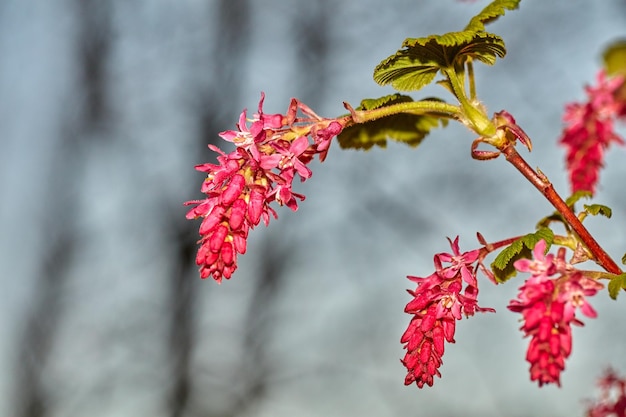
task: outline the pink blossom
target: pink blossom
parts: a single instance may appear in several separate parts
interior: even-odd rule
[[[546,256],[545,253],[547,243],[542,239],[537,243],[533,249],[533,259],[531,260],[524,258],[518,260],[514,263],[514,267],[521,272],[527,272],[531,273],[533,277],[541,278],[542,277],[547,277],[554,274],[556,271],[556,266],[554,262],[554,255],[550,254]]]
[[[595,295],[599,290],[603,288],[602,284],[595,280],[586,277],[581,273],[577,272],[570,275],[567,280],[563,281],[561,285],[561,291],[557,299],[565,304],[565,308],[564,317],[566,321],[571,321],[575,320],[575,312],[577,308],[580,308],[582,314],[590,318],[597,318],[597,313],[587,300],[586,297]]]
[[[580,308],[581,312],[588,317],[594,318],[598,315],[585,298],[594,295],[604,286],[598,282],[585,276],[565,261],[563,251],[558,259],[551,255],[544,255],[546,244],[544,240],[540,240],[533,250],[534,260],[517,260],[514,265],[519,272],[531,272],[531,277],[520,287],[518,299],[511,301],[508,307],[511,311],[521,313],[524,320],[521,329],[527,337],[531,338],[526,357],[530,365],[531,380],[538,382],[540,386],[551,383],[560,384],[560,374],[565,368],[565,361],[572,352],[572,325],[584,325],[576,316],[576,309]]]
[[[405,386],[414,383],[420,388],[433,385],[435,376],[440,377],[439,367],[443,364],[442,358],[445,348],[445,342],[454,343],[456,321],[461,319],[464,314],[467,318],[477,311],[493,313],[493,309],[479,307],[477,303],[478,288],[475,276],[477,268],[472,266],[478,259],[478,250],[463,253],[459,250],[458,237],[453,241],[449,240],[453,254],[441,253],[434,256],[435,272],[426,278],[410,276],[408,278],[417,283],[417,289],[408,291],[413,298],[405,307],[405,312],[413,315],[411,322],[400,339],[407,351],[402,361],[408,372],[405,381]],[[444,262],[452,265],[444,266]]]
[[[478,258],[480,250],[479,249],[461,254],[458,245],[458,235],[453,242],[448,239],[454,254],[442,253],[435,256],[435,265],[440,267],[442,262],[447,262],[453,264],[441,272],[448,277],[455,276],[459,271],[463,279],[469,284],[476,287],[476,279],[475,274],[468,269],[468,265],[473,264]]]
[[[288,147],[279,142],[273,143],[274,147],[282,157],[279,163],[279,167],[284,170],[285,169],[293,168],[300,176],[304,180],[309,178],[312,174],[311,170],[306,165],[310,159],[304,161],[301,158],[309,146],[309,142],[307,136],[302,136],[288,143]]]
[[[342,126],[338,121],[318,117],[312,110],[293,98],[286,115],[276,114],[264,114],[263,109],[264,96],[262,92],[257,111],[249,121],[246,117],[246,109],[241,113],[236,130],[222,132],[219,136],[237,146],[229,155],[210,144],[209,148],[218,153],[217,164],[206,163],[196,166],[197,170],[208,174],[200,189],[206,195],[206,199],[189,201],[184,204],[193,206],[187,213],[187,219],[203,218],[199,230],[201,238],[196,262],[199,266],[201,278],[213,277],[218,283],[224,278],[229,279],[237,267],[237,256],[246,252],[248,232],[263,221],[267,227],[271,216],[278,217],[270,204],[273,200],[294,210],[298,209],[296,199],[304,200],[304,196],[292,191],[292,184],[297,173],[302,182],[313,175],[307,165],[316,154],[325,157],[332,137],[340,133]],[[298,117],[299,112],[307,117]]]
[[[599,399],[596,401],[587,400],[588,406],[586,412],[586,417],[621,417],[626,416],[626,379],[618,375],[612,368],[608,368],[604,373],[597,383],[600,393]]]
[[[597,77],[597,87],[586,86],[588,101],[584,103],[572,103],[567,105],[563,119],[566,125],[559,143],[567,148],[566,162],[570,177],[572,193],[581,190],[589,191],[593,194],[599,178],[599,172],[604,164],[604,153],[613,142],[620,144],[624,143],[623,139],[614,131],[613,125],[615,120],[626,115],[626,102],[619,98],[616,92],[624,83],[623,77],[607,78],[602,70]]]
[[[245,108],[240,116],[237,126],[239,131],[224,131],[219,134],[223,139],[233,143],[237,146],[247,149],[256,143],[264,141],[269,133],[270,135],[273,129],[279,129],[283,127],[283,116],[279,114],[268,115],[264,114],[262,108],[265,97],[265,95],[262,91],[258,107],[258,113],[254,114],[248,129],[246,115],[247,111]]]

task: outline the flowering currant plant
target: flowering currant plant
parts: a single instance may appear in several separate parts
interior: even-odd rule
[[[586,417],[620,417],[626,415],[626,378],[617,374],[615,370],[609,368],[604,373],[597,381],[597,385],[600,390],[600,395],[599,399],[595,401],[591,400],[586,401],[588,404],[586,412]]]
[[[586,101],[567,105],[563,119],[565,126],[559,142],[566,150],[566,165],[571,185],[570,195],[563,199],[540,169],[534,170],[517,150],[518,143],[531,152],[532,141],[509,112],[503,110],[490,116],[477,96],[473,67],[476,62],[492,65],[506,54],[503,38],[486,30],[486,25],[519,6],[520,0],[494,0],[469,22],[462,31],[405,40],[399,50],[385,59],[374,69],[374,80],[381,85],[391,85],[398,93],[361,101],[359,107],[344,103],[348,113],[335,118],[322,118],[297,99],[292,100],[285,114],[264,114],[262,93],[257,112],[250,117],[244,109],[235,130],[219,133],[223,139],[234,144],[235,150],[228,155],[213,145],[219,163],[198,165],[196,169],[207,174],[201,188],[204,199],[189,201],[188,219],[201,219],[199,248],[196,259],[202,278],[212,277],[217,283],[230,278],[237,268],[237,256],[245,253],[248,233],[262,221],[265,225],[278,216],[272,205],[286,206],[295,211],[305,196],[292,191],[293,180],[305,181],[313,175],[308,165],[316,156],[323,162],[334,138],[341,148],[366,150],[392,140],[416,147],[431,130],[454,121],[464,124],[476,137],[470,145],[472,159],[485,161],[504,156],[555,208],[527,234],[489,242],[478,232],[476,249],[463,252],[458,237],[449,241],[451,252],[434,255],[434,272],[424,277],[408,276],[414,286],[404,311],[412,317],[400,340],[406,352],[402,361],[407,370],[405,385],[432,386],[440,371],[446,343],[454,343],[456,323],[464,317],[495,310],[478,305],[479,274],[494,284],[502,284],[522,272],[527,278],[520,286],[517,298],[508,304],[509,311],[521,314],[521,330],[529,342],[526,356],[532,382],[558,385],[572,348],[572,325],[583,326],[583,319],[598,316],[589,299],[606,287],[612,299],[626,287],[626,274],[582,224],[587,216],[611,216],[611,209],[601,204],[580,204],[580,200],[594,197],[606,151],[613,144],[625,143],[614,130],[614,122],[626,118],[626,45],[617,43],[605,51],[605,68],[599,72],[593,85],[586,87]],[[451,101],[435,98],[418,100],[399,92],[416,91],[439,78],[435,81],[451,95]],[[597,265],[593,270],[579,268],[585,262]],[[616,378],[607,376],[602,386],[610,386]],[[494,261],[486,265],[485,258],[492,253]]]

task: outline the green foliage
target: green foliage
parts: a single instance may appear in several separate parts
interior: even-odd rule
[[[418,90],[432,82],[439,70],[446,69],[461,69],[468,59],[475,59],[490,65],[494,64],[497,57],[504,58],[506,51],[503,40],[499,36],[483,32],[463,31],[465,32],[454,32],[443,35],[434,35],[424,38],[409,38],[404,41],[403,48],[380,63],[374,70],[374,80],[381,85],[391,84],[395,89],[402,91]]]
[[[497,281],[502,283],[515,276],[517,272],[514,267],[514,262],[522,258],[532,259],[532,250],[541,239],[545,240],[547,245],[546,248],[548,250],[553,241],[554,235],[551,229],[547,228],[543,228],[519,238],[510,245],[502,250],[496,257],[492,263],[491,268]]]
[[[591,204],[589,205],[584,205],[583,213],[586,214],[581,218],[581,222],[586,215],[593,215],[593,216],[602,215],[608,218],[612,217],[612,210],[607,206],[599,204]],[[576,192],[565,200],[565,204],[573,210],[575,205],[580,199],[593,197],[592,192],[581,190]],[[566,223],[562,216],[557,210],[555,212],[539,221],[536,227],[546,227],[553,222],[559,222]]]
[[[626,75],[626,38],[613,43],[607,48],[603,54],[603,57],[606,70],[609,75],[615,75],[617,74]]]
[[[550,215],[543,218],[537,223],[536,228],[540,228],[549,227],[550,224],[554,222],[558,222],[563,223],[565,222],[561,214],[560,213],[555,211],[554,213]]]
[[[487,6],[477,15],[473,17],[465,29],[467,31],[484,31],[485,29],[484,25],[491,22],[504,15],[506,10],[512,10],[517,9],[521,0],[495,0]]]
[[[341,148],[348,148],[368,150],[375,145],[385,148],[388,140],[401,142],[413,147],[417,147],[432,129],[438,127],[441,122],[443,126],[447,125],[447,120],[439,117],[425,114],[419,115],[402,113],[347,127],[337,138]],[[375,99],[363,99],[356,110],[371,110],[396,104],[412,102],[412,97],[398,94],[394,94]],[[427,101],[442,101],[431,98]]]
[[[442,70],[452,70],[458,73],[463,72],[467,60],[477,60],[489,65],[495,64],[497,57],[503,58],[506,53],[504,41],[497,35],[485,32],[485,25],[503,15],[507,9],[511,10],[518,7],[520,0],[495,0],[474,17],[463,31],[447,33],[443,35],[433,35],[422,38],[407,38],[403,43],[401,49],[381,62],[374,70],[374,80],[381,85],[391,84],[395,89],[402,91],[409,91],[418,90],[432,82],[437,73]]]
[[[615,300],[622,289],[626,289],[626,274],[621,274],[616,276],[609,281],[608,288],[609,294],[611,298]]]
[[[374,99],[370,98],[363,99],[360,104],[355,110],[371,110],[380,108],[389,105],[397,104],[401,103],[414,102],[413,98],[409,96],[398,94],[391,94],[378,98]]]
[[[626,252],[621,259],[622,264],[626,265]]]
[[[590,205],[584,205],[584,209],[587,214],[593,215],[595,216],[599,214],[604,216],[608,218],[611,218],[612,214],[612,210],[608,206],[597,204],[594,204]]]
[[[565,203],[571,208],[573,207],[575,203],[579,201],[582,198],[592,198],[593,194],[589,191],[583,190],[579,190],[566,199]]]

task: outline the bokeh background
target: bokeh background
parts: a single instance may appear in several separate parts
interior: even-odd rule
[[[608,363],[625,373],[624,299],[614,303],[603,292],[592,301],[601,316],[574,330],[574,347],[561,387],[538,388],[530,382],[518,317],[505,309],[521,280],[495,287],[483,279],[480,304],[499,310],[459,322],[455,345],[447,346],[441,379],[424,391],[404,386],[399,338],[411,318],[403,312],[411,285],[405,275],[430,275],[433,254],[450,248],[445,238],[460,235],[462,250],[477,248],[476,231],[493,241],[532,231],[537,220],[553,210],[503,159],[479,163],[468,158],[472,135],[460,125],[434,132],[417,150],[391,143],[387,150],[342,151],[334,144],[325,164],[313,163],[313,178],[296,188],[308,196],[296,214],[281,208],[277,222],[254,230],[235,277],[221,285],[199,279],[194,262],[198,222],[185,221],[184,201],[197,198],[203,177],[192,166],[214,159],[206,144],[219,142],[218,132],[233,128],[243,107],[255,110],[262,90],[267,93],[266,112],[283,113],[294,95],[326,117],[345,113],[342,104],[391,93],[371,80],[372,67],[397,49],[404,38],[460,30],[487,2],[407,0],[300,1],[274,0],[3,0],[0,4],[0,376],[0,415],[9,417],[140,416],[232,417],[239,416],[582,416],[582,399],[594,396],[594,380]],[[489,27],[507,42],[508,56],[492,68],[477,64],[478,93],[491,112],[507,108],[535,141],[529,163],[540,168],[563,194],[568,194],[562,151],[557,145],[564,103],[584,98],[583,85],[594,80],[603,47],[626,34],[626,3],[622,0],[585,1],[529,1]],[[596,201],[613,207],[613,219],[590,219],[587,224],[617,260],[626,250],[625,152],[623,148],[610,152]],[[414,95],[450,97],[436,85]]]

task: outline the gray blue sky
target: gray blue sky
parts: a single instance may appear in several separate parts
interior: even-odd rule
[[[403,386],[402,348],[398,339],[411,318],[403,312],[410,283],[405,276],[431,274],[433,253],[448,250],[446,236],[460,235],[462,250],[474,248],[477,230],[491,241],[530,232],[539,218],[552,211],[548,203],[503,160],[478,163],[468,156],[473,135],[458,125],[434,133],[416,150],[397,145],[368,152],[342,151],[334,144],[325,163],[313,163],[313,177],[297,189],[308,196],[296,214],[281,208],[278,220],[251,232],[248,248],[233,279],[220,285],[199,279],[188,253],[199,223],[184,222],[183,201],[198,198],[202,175],[192,167],[214,157],[205,145],[220,131],[233,128],[243,107],[256,109],[260,91],[266,92],[266,112],[284,112],[294,95],[326,117],[345,113],[342,104],[391,93],[372,81],[373,66],[398,49],[403,39],[459,30],[487,1],[418,0],[359,1],[212,0],[148,1],[4,0],[0,8],[0,415],[14,416],[19,407],[40,402],[43,411],[27,416],[301,416],[582,416],[581,399],[592,396],[595,378],[608,363],[625,373],[621,319],[624,299],[613,303],[604,292],[592,301],[601,316],[574,330],[574,350],[563,376],[563,388],[538,388],[530,382],[518,317],[505,309],[521,280],[497,287],[481,281],[481,305],[497,308],[497,314],[481,315],[457,324],[457,343],[446,348],[441,379],[427,390]],[[583,85],[594,80],[603,47],[626,33],[626,3],[622,0],[523,1],[520,7],[489,27],[505,39],[509,54],[494,67],[477,65],[478,93],[491,112],[507,109],[532,138],[535,147],[527,160],[547,174],[559,192],[568,193],[562,151],[557,145],[564,103],[584,98]],[[617,260],[626,250],[625,148],[610,152],[596,201],[613,207],[613,219],[591,219],[588,226]],[[414,94],[416,98],[434,95],[451,98],[436,86]],[[184,398],[184,408],[170,405],[168,398]]]

